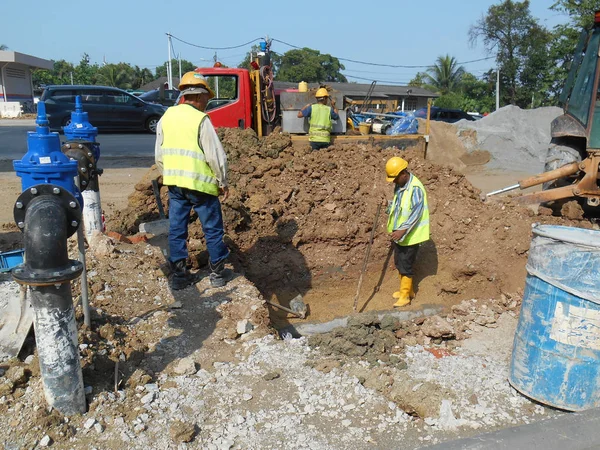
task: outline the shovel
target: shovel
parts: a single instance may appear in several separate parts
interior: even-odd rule
[[[158,182],[155,178],[152,182],[153,190],[157,205],[160,219],[152,222],[142,223],[139,226],[139,232],[143,233],[147,233],[155,235],[163,235],[168,234],[169,230],[169,221],[166,217],[160,195],[160,190],[158,184]]]
[[[302,295],[299,294],[290,301],[290,308],[285,307],[276,303],[270,302],[272,301],[265,300],[266,303],[274,307],[282,310],[302,319],[306,318],[307,310],[307,305],[303,302]]]

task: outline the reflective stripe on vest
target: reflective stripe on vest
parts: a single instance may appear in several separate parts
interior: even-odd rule
[[[331,107],[316,103],[311,106],[311,114],[309,124],[310,124],[309,133],[309,141],[314,142],[319,142],[330,143],[330,133],[332,129],[331,111]]]
[[[393,199],[388,222],[387,231],[390,233],[399,228],[401,224],[407,221],[412,211],[412,204],[413,189],[418,186],[423,194],[423,211],[420,218],[410,232],[404,238],[401,242],[397,242],[398,245],[405,246],[414,245],[429,240],[430,236],[430,227],[428,203],[425,188],[417,177],[412,174],[410,184],[404,191],[397,190]],[[399,215],[396,213],[398,201],[400,204],[400,208]],[[398,193],[402,193],[400,199]]]
[[[200,125],[207,115],[190,105],[183,104],[168,108],[161,120],[163,136],[163,142],[161,147],[163,160],[163,184],[181,187],[213,195],[218,195],[218,183],[214,173],[207,163],[202,149],[199,144],[199,129]]]

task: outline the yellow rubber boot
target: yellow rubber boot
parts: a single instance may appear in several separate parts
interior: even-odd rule
[[[392,295],[394,299],[396,299],[400,298],[401,294],[401,290],[402,276],[403,275],[399,274],[399,278],[400,286],[399,290],[393,293]]]
[[[401,307],[409,305],[411,301],[411,297],[410,295],[412,291],[412,277],[403,276],[401,281],[400,296],[397,302],[392,306],[397,307]]]

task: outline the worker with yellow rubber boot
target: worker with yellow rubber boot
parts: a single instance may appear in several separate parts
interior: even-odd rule
[[[327,105],[329,94],[326,88],[319,88],[315,94],[317,103],[311,105],[307,105],[298,112],[297,118],[309,117],[309,142],[312,150],[318,150],[329,146],[331,139],[331,131],[333,127],[332,121],[339,119],[339,115],[332,98],[331,103],[331,107]]]
[[[397,307],[408,306],[415,295],[413,288],[413,267],[420,244],[430,239],[429,212],[426,191],[419,179],[408,171],[408,162],[400,157],[391,157],[386,164],[387,181],[394,183],[394,197],[388,209],[389,216],[387,230],[391,235],[394,248],[394,261],[400,277],[400,290],[393,293],[393,297],[398,300],[392,306]]]

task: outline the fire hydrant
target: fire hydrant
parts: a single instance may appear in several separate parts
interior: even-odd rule
[[[88,121],[88,113],[83,111],[81,96],[76,96],[76,108],[71,114],[71,121],[69,125],[63,128],[66,140],[62,147],[62,151],[69,157],[77,161],[78,165],[79,188],[83,198],[83,212],[84,230],[88,240],[94,231],[104,232],[99,186],[99,177],[104,171],[96,166],[100,157],[100,146],[96,139],[99,131]]]
[[[81,274],[84,266],[79,261],[68,258],[67,238],[76,232],[81,222],[81,197],[73,179],[77,176],[78,164],[62,153],[58,133],[51,133],[48,127],[44,101],[38,104],[37,131],[28,133],[28,151],[21,160],[13,162],[17,175],[22,178],[22,192],[14,205],[14,217],[19,229],[24,233],[25,263],[13,269],[13,278],[20,284],[29,286],[31,302],[34,312],[35,335],[45,396],[49,405],[66,415],[85,413],[86,407],[83,380],[78,348],[77,329],[70,282]]]

